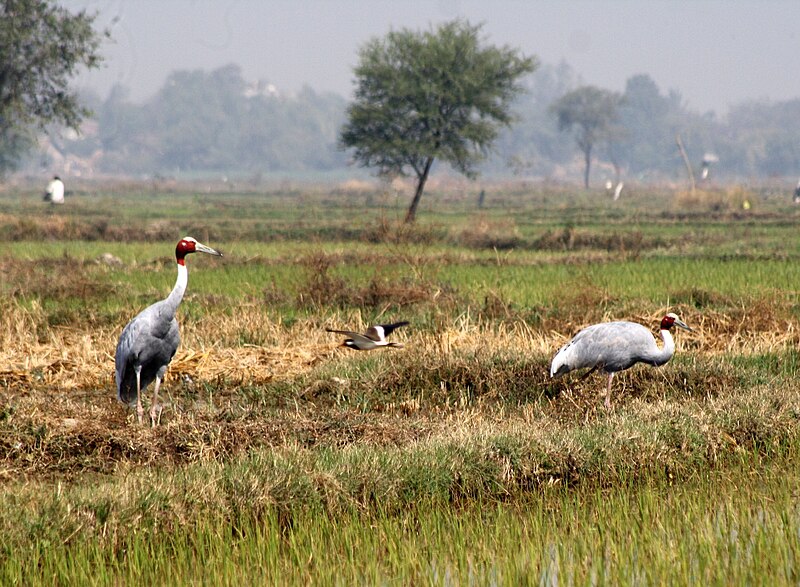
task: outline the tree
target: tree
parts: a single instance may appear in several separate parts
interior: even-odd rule
[[[549,109],[554,101],[576,86],[576,75],[570,66],[563,62],[557,65],[543,64],[537,68],[535,72],[524,80],[525,91],[515,99],[512,110],[518,116],[514,126],[501,133],[493,147],[499,156],[492,158],[490,170],[496,173],[506,173],[510,170],[514,173],[541,175],[551,174],[553,164],[568,161],[572,155],[572,147],[565,142],[559,132],[557,124]]]
[[[361,166],[378,168],[379,174],[386,176],[416,174],[416,190],[405,219],[408,224],[415,220],[417,208],[432,166],[437,157],[468,177],[475,177],[475,165],[485,156],[501,127],[510,125],[512,118],[508,106],[521,89],[518,79],[536,68],[536,59],[522,56],[514,49],[483,45],[480,35],[481,27],[459,20],[446,23],[431,31],[415,32],[407,29],[391,32],[383,38],[370,40],[359,52],[359,63],[355,69],[356,82],[355,99],[347,109],[347,120],[340,133],[340,148],[355,148],[355,159]]]
[[[97,51],[101,37],[91,28],[95,17],[83,11],[74,14],[50,0],[1,0],[0,5],[0,172],[13,168],[22,152],[32,145],[35,130],[44,130],[48,124],[61,124],[77,130],[82,119],[90,113],[81,106],[76,93],[67,86],[79,67],[96,68],[102,60]]]
[[[592,86],[583,86],[564,95],[553,104],[552,109],[557,117],[559,130],[573,132],[579,148],[584,155],[585,162],[584,185],[588,190],[592,149],[600,140],[608,140],[618,136],[618,129],[614,128],[618,117],[618,107],[620,103],[620,97],[615,93]]]

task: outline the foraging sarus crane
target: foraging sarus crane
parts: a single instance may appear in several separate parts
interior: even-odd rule
[[[565,345],[558,351],[551,363],[550,372],[551,377],[557,377],[570,371],[583,368],[590,368],[583,378],[600,368],[608,377],[605,405],[610,409],[611,405],[611,385],[614,374],[619,371],[625,370],[640,362],[657,367],[668,362],[674,353],[675,345],[670,329],[675,326],[692,331],[675,313],[669,313],[661,320],[660,333],[664,345],[659,349],[653,336],[647,328],[637,323],[622,321],[595,324],[582,329]]]
[[[185,262],[185,256],[196,251],[222,257],[220,252],[187,236],[180,240],[176,247],[177,279],[174,288],[167,298],[144,309],[126,325],[121,334],[116,349],[115,362],[117,398],[129,406],[136,406],[138,420],[141,425],[144,412],[141,401],[141,393],[155,379],[153,400],[150,411],[151,425],[155,426],[160,417],[160,407],[158,403],[158,391],[167,369],[180,343],[180,336],[176,313],[184,295],[188,281],[188,272]]]
[[[410,324],[406,321],[401,321],[396,323],[370,326],[363,334],[351,331],[327,329],[325,331],[347,335],[347,337],[340,346],[344,346],[356,350],[371,350],[381,347],[388,347],[403,348],[403,343],[390,342],[385,339],[394,329]]]

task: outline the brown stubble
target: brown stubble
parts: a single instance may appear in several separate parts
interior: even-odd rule
[[[322,311],[325,317],[310,316],[286,323],[259,300],[243,300],[231,312],[213,311],[226,301],[189,294],[190,302],[203,307],[200,318],[182,319],[182,345],[171,365],[163,391],[166,404],[162,426],[154,430],[137,426],[132,413],[116,401],[114,387],[114,350],[122,325],[131,316],[102,316],[92,312],[92,303],[114,294],[113,287],[101,285],[92,273],[110,269],[67,257],[33,263],[14,260],[3,262],[9,294],[0,303],[0,417],[1,479],[75,477],[87,472],[112,473],[118,469],[164,462],[182,463],[208,459],[221,460],[262,446],[343,446],[362,443],[404,446],[461,431],[580,426],[610,418],[601,405],[602,377],[549,379],[548,364],[555,351],[584,325],[625,315],[630,319],[655,326],[666,312],[675,311],[695,330],[675,332],[678,358],[661,369],[638,367],[615,378],[614,403],[621,412],[632,405],[720,401],[739,391],[739,376],[721,357],[777,352],[797,346],[799,325],[789,302],[777,296],[719,309],[682,304],[642,312],[631,303],[623,306],[598,287],[578,287],[566,304],[532,322],[498,295],[488,296],[474,313],[458,311],[463,299],[428,282],[376,281],[358,289],[336,280],[328,258],[307,257],[304,262],[309,273],[323,277],[302,291],[318,296],[310,305]],[[435,328],[410,326],[392,335],[407,348],[364,355],[338,348],[340,338],[325,332],[324,327],[365,330],[375,312],[417,310],[422,307],[436,314]],[[45,309],[39,299],[66,301],[75,297],[87,301],[85,313],[72,314]]]

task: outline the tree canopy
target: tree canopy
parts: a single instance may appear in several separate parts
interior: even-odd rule
[[[564,95],[553,104],[552,109],[557,117],[560,130],[573,132],[578,146],[584,155],[585,162],[584,185],[588,190],[592,149],[599,141],[612,139],[617,137],[619,133],[614,123],[619,119],[618,108],[620,104],[620,98],[616,93],[592,86],[582,86]]]
[[[476,164],[485,156],[501,127],[511,124],[510,103],[522,89],[519,81],[521,76],[534,70],[537,64],[534,58],[521,56],[514,48],[485,45],[480,36],[481,27],[456,19],[433,30],[419,32],[403,29],[369,41],[359,52],[359,63],[355,69],[356,87],[354,100],[347,109],[347,120],[340,133],[340,147],[354,149],[354,158],[361,166],[377,168],[380,175],[416,175],[417,183],[415,194],[406,216],[406,222],[413,222],[422,193],[434,161],[439,158],[467,177],[474,177]]]
[[[0,4],[0,173],[14,167],[19,156],[33,143],[33,131],[44,129],[48,124],[58,124],[77,129],[81,120],[90,113],[80,103],[76,93],[69,88],[69,81],[81,67],[95,68],[102,60],[97,51],[101,37],[92,27],[95,17],[83,11],[74,14],[50,0],[3,0]]]

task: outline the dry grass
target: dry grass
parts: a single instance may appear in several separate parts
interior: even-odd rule
[[[757,194],[741,186],[736,186],[723,189],[696,189],[692,191],[680,191],[675,194],[674,205],[678,210],[689,210],[718,212],[746,213],[750,212],[759,199]]]
[[[692,402],[692,430],[702,430],[700,418],[715,410],[713,402],[730,401],[742,408],[735,412],[747,419],[749,385],[764,385],[722,359],[784,353],[800,343],[798,317],[788,297],[765,297],[736,304],[713,293],[680,292],[680,303],[643,312],[639,300],[619,300],[591,282],[573,284],[552,307],[519,309],[492,290],[478,303],[469,303],[460,293],[423,277],[422,264],[457,265],[474,259],[465,251],[418,256],[408,243],[424,242],[427,232],[377,226],[375,238],[386,244],[378,254],[317,253],[293,259],[301,272],[295,294],[268,286],[261,299],[212,299],[190,294],[182,314],[182,345],[171,366],[162,393],[166,405],[162,425],[156,432],[136,426],[131,415],[114,397],[113,355],[121,326],[127,320],[113,304],[105,315],[96,309],[116,293],[97,275],[107,268],[67,256],[30,263],[12,258],[1,261],[8,295],[0,303],[0,480],[75,478],[87,472],[110,474],[128,468],[168,462],[223,461],[262,447],[285,450],[289,447],[397,446],[409,451],[424,442],[461,442],[450,436],[454,423],[465,434],[517,434],[524,427],[556,434],[555,423],[577,439],[581,426],[602,425],[610,416],[600,406],[601,377],[548,379],[548,362],[556,350],[586,324],[625,317],[654,328],[666,311],[677,311],[696,331],[676,333],[678,357],[664,369],[635,368],[615,379],[614,402],[622,414],[657,405],[676,411],[686,399]],[[414,322],[392,335],[407,348],[362,355],[339,347],[340,337],[325,332],[325,327],[362,330],[378,319],[400,317]],[[634,233],[616,241],[583,243],[597,235],[567,230],[553,239],[553,247],[631,250],[651,246]],[[501,247],[503,235],[516,238],[514,224],[480,220],[457,235],[478,247]],[[771,422],[783,430],[793,417],[795,387],[773,394],[780,416],[764,412],[756,418],[759,435]],[[340,275],[369,263],[381,267],[401,263],[414,277],[390,277],[391,272],[375,271],[378,277],[350,282]],[[709,450],[722,450],[721,432],[709,429]],[[554,450],[547,459],[575,459],[580,449],[570,444],[571,458]],[[293,310],[290,318],[264,308],[265,302]],[[275,259],[230,259],[230,263],[275,263]],[[767,388],[758,388],[759,401],[767,402]],[[592,262],[596,257],[583,254],[576,262]],[[722,430],[735,438],[733,423]],[[75,300],[92,302],[69,309]]]
[[[0,224],[4,235],[3,240],[14,241],[22,241],[26,240],[41,241],[53,240],[58,241],[78,240],[93,241],[114,241],[131,242],[145,240],[172,240],[179,228],[178,224],[161,220],[153,221],[135,226],[119,226],[110,224],[107,220],[85,220],[58,215],[27,217],[0,215]]]
[[[573,428],[608,419],[598,395],[602,380],[571,377],[552,382],[546,373],[550,356],[582,323],[570,317],[565,321],[546,319],[546,328],[535,328],[520,320],[499,321],[465,314],[436,332],[416,330],[413,326],[393,333],[393,338],[410,346],[406,350],[364,354],[338,348],[339,337],[325,332],[322,324],[308,317],[286,325],[265,313],[244,311],[187,322],[183,328],[183,345],[172,364],[162,393],[166,404],[163,425],[154,431],[134,425],[132,415],[114,398],[113,359],[117,328],[82,329],[55,326],[39,337],[35,325],[42,320],[40,307],[27,308],[7,299],[0,320],[0,384],[4,390],[0,414],[0,479],[71,477],[90,471],[112,473],[120,468],[168,461],[223,460],[260,446],[338,446],[362,443],[405,446],[454,433],[453,422],[470,421],[460,433],[512,433],[516,425],[553,432],[553,423]],[[738,312],[700,311],[690,306],[675,308],[697,331],[677,333],[677,354],[693,361],[656,370],[641,367],[622,374],[615,380],[614,402],[623,413],[636,412],[641,420],[654,409],[675,410],[685,398],[696,398],[696,418],[704,418],[740,393],[740,376],[722,357],[778,352],[798,343],[798,325],[787,310],[766,302]],[[364,329],[369,323],[358,311],[331,315],[326,327]],[[796,390],[786,389],[778,402],[785,423],[796,408]],[[630,316],[646,324],[656,324],[666,309],[660,308],[648,314]],[[262,345],[235,345],[241,337],[259,335]],[[758,401],[768,402],[768,389],[761,389]]]
[[[342,262],[341,256],[320,253],[304,257],[301,262],[306,272],[306,279],[297,296],[296,307],[306,309],[345,308],[349,307],[387,310],[400,308],[419,303],[443,302],[439,297],[441,289],[434,284],[420,279],[392,279],[374,276],[365,286],[353,285],[345,278],[333,274],[330,270]],[[380,259],[384,264],[387,259]]]
[[[505,499],[517,493],[562,484],[591,483],[608,486],[666,472],[669,479],[686,478],[744,454],[777,452],[796,437],[800,405],[797,387],[780,391],[762,385],[741,396],[671,400],[633,399],[615,413],[594,416],[589,420],[566,420],[546,404],[531,403],[512,411],[469,406],[439,414],[416,414],[402,418],[393,413],[284,413],[279,417],[230,420],[184,415],[155,430],[126,425],[124,421],[63,421],[59,427],[41,423],[10,445],[2,438],[2,479],[68,479],[88,472],[115,473],[112,524],[140,523],[134,520],[150,491],[142,491],[143,484],[156,483],[163,507],[157,511],[159,527],[202,517],[205,511],[235,520],[237,510],[257,514],[275,506],[279,511],[297,511],[309,504],[323,504],[327,511],[370,510],[378,499],[384,511],[404,507],[418,499],[449,494],[451,500],[482,498]],[[202,467],[177,472],[163,464],[202,463]],[[56,412],[66,407],[63,399],[52,403]],[[131,468],[160,464],[131,475]],[[115,530],[89,525],[83,531]],[[340,449],[336,459],[330,459],[330,448]],[[102,416],[102,407],[91,415]]]
[[[493,220],[483,215],[479,215],[465,228],[458,235],[456,241],[460,244],[469,248],[505,250],[519,247],[523,242],[513,219]]]
[[[651,237],[647,238],[639,231],[617,231],[610,233],[600,233],[568,227],[560,230],[547,230],[531,244],[532,248],[539,250],[560,251],[593,250],[601,250],[620,253],[627,256],[637,256],[643,251],[655,249],[667,245],[669,241],[660,237]]]
[[[337,339],[323,330],[325,326],[333,328],[365,329],[370,323],[360,311],[352,311],[333,316],[323,324],[314,318],[300,319],[287,326],[255,305],[242,307],[231,315],[219,315],[183,324],[183,344],[170,368],[170,378],[204,381],[224,380],[234,384],[260,384],[277,379],[289,380],[305,373],[336,353]],[[72,326],[54,326],[42,333],[41,324],[46,321],[42,308],[35,303],[26,308],[12,300],[5,300],[0,317],[0,380],[9,389],[30,385],[55,386],[64,391],[110,388],[113,382],[113,358],[118,327],[105,327],[82,329]],[[527,356],[550,355],[581,328],[589,323],[616,318],[603,311],[603,304],[590,289],[575,294],[584,302],[566,306],[590,309],[542,319],[535,329],[507,310],[510,320],[497,322],[494,318],[503,315],[502,300],[487,300],[488,306],[498,305],[487,318],[465,314],[449,325],[443,323],[439,332],[417,332],[413,328],[400,330],[393,336],[399,341],[412,340],[415,349],[424,354],[435,351],[472,353],[480,349],[510,349]],[[788,306],[781,307],[778,301],[766,300],[723,311],[677,305],[644,313],[631,313],[627,318],[654,327],[667,311],[677,311],[695,331],[676,333],[677,352],[703,356],[727,354],[752,355],[774,352],[800,344],[800,324]],[[263,344],[236,344],[242,338],[263,340]]]

